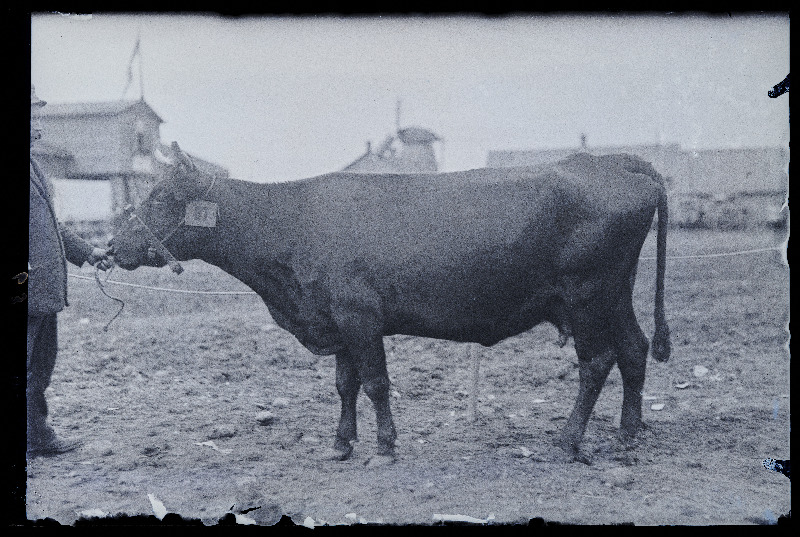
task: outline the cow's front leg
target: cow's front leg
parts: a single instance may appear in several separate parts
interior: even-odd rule
[[[334,451],[332,457],[337,460],[345,460],[351,456],[353,449],[353,443],[357,438],[357,423],[356,404],[361,382],[356,366],[348,350],[344,350],[336,354],[336,387],[341,399],[341,415],[334,445]]]

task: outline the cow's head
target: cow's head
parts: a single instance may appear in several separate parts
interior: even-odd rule
[[[160,154],[156,157],[168,168],[167,177],[157,184],[143,203],[138,208],[126,207],[124,221],[108,244],[117,265],[130,271],[141,266],[162,267],[169,264],[175,272],[183,271],[177,260],[186,260],[198,257],[198,248],[208,241],[208,235],[196,228],[187,226],[185,222],[187,204],[205,194],[213,183],[213,179],[199,171],[189,157],[173,142],[172,147],[175,155],[173,159],[169,159]]]

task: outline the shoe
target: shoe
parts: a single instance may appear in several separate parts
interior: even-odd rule
[[[81,440],[73,439],[62,439],[54,438],[50,441],[45,443],[34,445],[29,445],[27,449],[27,458],[42,457],[48,457],[70,452],[80,447],[84,444]]]

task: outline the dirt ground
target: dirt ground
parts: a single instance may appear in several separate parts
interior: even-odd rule
[[[472,369],[467,345],[405,336],[386,337],[400,460],[382,467],[364,466],[376,450],[375,415],[365,395],[359,398],[359,439],[351,460],[335,463],[322,458],[332,443],[339,412],[332,357],[316,357],[274,324],[259,297],[179,294],[106,284],[107,291],[125,300],[125,309],[105,333],[102,328],[119,307],[88,280],[70,278],[70,307],[59,316],[60,357],[48,393],[52,424],[60,435],[84,440],[82,449],[58,457],[33,459],[28,463],[27,512],[29,520],[51,518],[65,525],[91,516],[153,515],[161,503],[167,511],[211,525],[233,512],[240,523],[274,524],[284,513],[300,524],[379,522],[386,524],[433,524],[435,514],[458,514],[505,523],[526,523],[533,518],[577,524],[697,525],[771,523],[791,510],[790,480],[761,466],[764,458],[790,459],[789,271],[776,251],[727,257],[670,260],[665,293],[674,354],[664,365],[648,359],[644,414],[647,427],[635,448],[625,451],[616,440],[622,397],[621,377],[615,368],[603,390],[585,436],[585,449],[594,457],[591,465],[565,461],[553,443],[572,407],[578,388],[576,356],[571,344],[559,349],[556,329],[546,324],[481,351],[478,415],[474,424],[469,418]],[[166,269],[115,270],[109,279],[146,285],[198,290],[248,290],[240,283],[212,266],[197,261],[185,263],[186,272],[178,277]],[[771,233],[671,232],[669,254],[682,255],[744,250],[780,244],[783,236]],[[651,337],[655,262],[642,260],[634,300],[644,332]],[[267,410],[274,418],[266,425],[256,419]],[[652,236],[642,254],[655,255]],[[77,274],[93,277],[93,270],[70,268]]]

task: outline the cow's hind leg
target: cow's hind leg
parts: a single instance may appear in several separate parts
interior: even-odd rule
[[[637,321],[631,304],[621,316],[621,343],[619,347],[618,366],[621,373],[623,385],[623,400],[620,424],[620,439],[625,444],[630,444],[639,430],[643,427],[642,416],[642,392],[645,380],[646,364],[649,344]]]
[[[573,459],[589,464],[591,459],[586,454],[580,451],[580,444],[593,409],[610,371],[617,360],[618,354],[614,339],[614,322],[606,316],[598,314],[603,309],[583,306],[575,309],[572,315],[572,326],[579,366],[579,389],[577,399],[560,438],[559,444]]]
[[[579,392],[573,409],[568,419],[559,441],[559,445],[572,457],[576,460],[589,464],[591,458],[579,449],[587,425],[595,404],[609,373],[617,358],[616,349],[608,348],[590,359],[581,359],[579,354]]]
[[[345,460],[351,456],[353,448],[353,443],[357,438],[357,423],[356,404],[361,382],[356,365],[350,354],[346,349],[336,354],[336,387],[341,399],[341,413],[334,446],[334,451],[331,457],[337,460]]]

